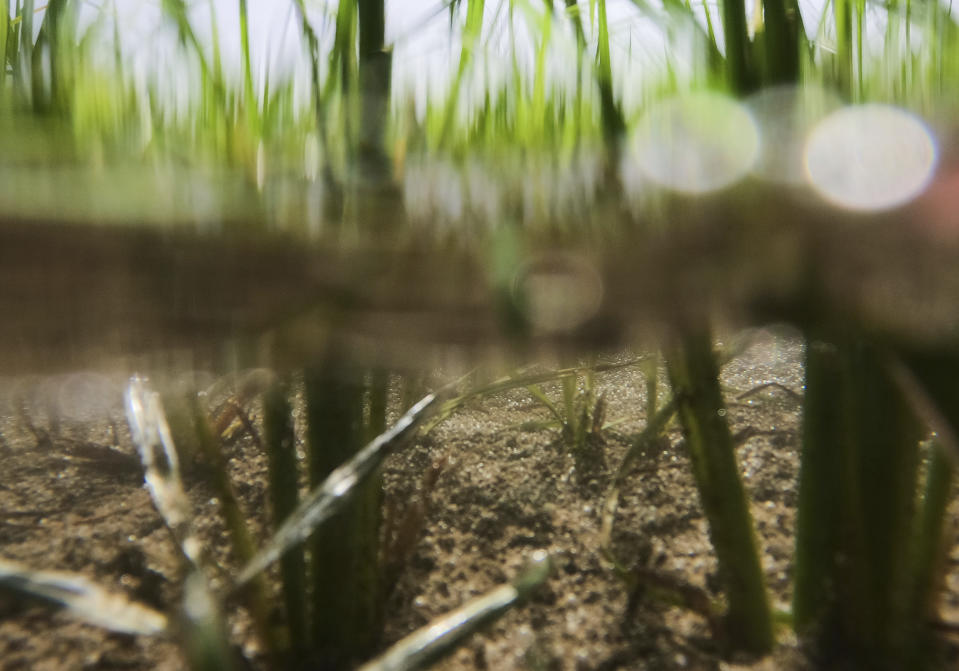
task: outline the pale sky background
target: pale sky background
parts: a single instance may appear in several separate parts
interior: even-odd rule
[[[387,0],[387,42],[394,52],[394,98],[407,99],[413,95],[420,110],[428,94],[441,97],[457,64],[460,44],[458,28],[465,16],[466,0],[462,1],[452,30],[445,0]],[[684,31],[675,28],[667,38],[661,0],[607,0],[614,74],[628,110],[646,74],[661,69],[667,58],[682,76],[692,61],[692,42]],[[126,64],[142,81],[152,77],[163,95],[174,101],[188,92],[175,28],[162,14],[161,0],[106,0],[82,5],[81,27],[89,25],[104,15],[117,17]],[[268,73],[273,83],[294,76],[304,94],[308,89],[308,67],[296,15],[291,0],[248,0],[254,73],[258,85]],[[474,61],[473,89],[482,91],[508,76],[510,41],[517,45],[520,63],[531,72],[534,54],[529,25],[545,12],[543,0],[486,0],[485,56]],[[200,39],[210,43],[214,16],[227,76],[240,79],[240,48],[237,0],[189,0],[191,22]],[[553,20],[549,57],[551,85],[571,85],[575,80],[575,53],[572,30],[567,20]],[[325,45],[332,42],[336,0],[306,0],[312,25]],[[814,38],[827,0],[799,0],[807,32]],[[867,32],[881,36],[885,25],[884,11],[876,1],[867,7]],[[708,7],[722,48],[719,0],[704,0],[696,5],[701,25]],[[589,19],[590,0],[578,0],[588,30],[596,37]],[[100,20],[105,45],[112,41],[113,25]],[[830,35],[819,33],[821,47],[829,49]],[[514,14],[512,37],[507,16],[512,5]],[[747,0],[747,11],[751,14],[754,0]],[[556,0],[555,7],[561,11],[563,2]],[[34,28],[40,27],[39,13]],[[103,56],[112,60],[112,51]]]

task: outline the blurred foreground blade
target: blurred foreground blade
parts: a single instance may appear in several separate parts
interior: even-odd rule
[[[360,671],[412,671],[428,667],[456,649],[466,638],[504,614],[511,608],[524,600],[545,581],[551,570],[551,561],[546,551],[537,551],[532,556],[527,566],[512,582],[497,587],[465,604],[461,607],[435,620],[401,640],[381,656],[361,667]]]
[[[138,635],[153,635],[165,632],[168,625],[166,615],[130,600],[122,594],[110,592],[94,584],[79,574],[55,571],[38,571],[4,559],[0,559],[0,592],[10,592],[63,608],[85,622],[120,633]]]

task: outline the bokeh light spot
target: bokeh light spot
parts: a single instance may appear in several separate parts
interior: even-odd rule
[[[665,187],[688,194],[700,194],[722,189],[738,181],[750,171],[758,155],[759,135],[755,121],[745,106],[719,94],[700,92],[666,100],[653,106],[645,115],[634,132],[631,145],[635,162],[648,178]]]
[[[525,263],[514,279],[514,291],[518,302],[526,307],[527,318],[537,332],[554,334],[573,330],[595,316],[601,306],[604,290],[602,279],[593,264],[581,256],[567,253],[551,253],[538,256]]]
[[[875,211],[893,208],[908,202],[924,191],[934,173],[936,162],[936,149],[932,135],[924,123],[911,113],[889,105],[869,104],[841,109],[823,119],[810,133],[805,146],[805,163],[808,182],[826,200],[841,207],[861,211]]]

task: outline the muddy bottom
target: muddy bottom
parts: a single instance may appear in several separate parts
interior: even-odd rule
[[[603,534],[604,508],[612,481],[630,444],[646,423],[646,380],[637,366],[594,374],[595,393],[605,401],[605,428],[578,451],[570,449],[545,405],[524,388],[473,400],[385,464],[387,518],[407,517],[416,505],[419,521],[391,559],[394,568],[381,649],[434,618],[514,576],[536,549],[549,550],[557,566],[549,580],[524,607],[516,608],[439,664],[439,669],[809,669],[791,634],[782,631],[775,654],[763,660],[722,660],[715,647],[706,617],[623,579],[622,574],[653,576],[660,583],[720,600],[715,561],[678,426],[672,423],[660,443],[633,463],[623,483],[608,544]],[[176,612],[184,577],[178,551],[151,502],[131,443],[122,408],[123,377],[88,373],[54,378],[5,380],[0,401],[3,477],[0,483],[0,556],[40,569],[73,571],[165,612]],[[747,349],[723,369],[722,381],[743,480],[750,494],[764,571],[775,610],[789,610],[803,377],[801,341],[789,331],[769,330],[752,333]],[[179,669],[186,665],[175,640],[110,634],[60,613],[0,596],[0,668],[9,669]],[[268,532],[266,457],[256,435],[235,424],[220,435],[236,491],[255,537],[264,539]],[[186,469],[188,490],[209,555],[221,573],[216,588],[239,569],[218,511],[218,503],[199,466]],[[264,666],[246,611],[227,602],[232,639],[251,669]],[[959,610],[958,552],[952,552],[945,609]],[[212,410],[225,386],[213,379],[202,379],[215,390],[205,400]],[[255,400],[244,407],[258,429],[260,405]],[[542,385],[547,396],[560,403],[559,383]],[[402,409],[397,391],[391,409],[393,419]]]

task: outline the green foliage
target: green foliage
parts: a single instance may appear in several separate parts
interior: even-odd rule
[[[587,369],[584,375],[582,389],[577,375],[567,375],[560,378],[562,393],[562,403],[561,407],[554,403],[539,384],[532,384],[526,387],[529,393],[549,411],[553,419],[551,423],[559,427],[562,442],[573,454],[579,460],[585,464],[598,458],[598,453],[604,442],[603,433],[605,426],[605,396],[596,397],[592,371]]]
[[[728,602],[724,629],[728,650],[763,654],[771,651],[774,641],[771,614],[746,494],[741,481],[718,378],[719,369],[709,332],[699,327],[679,333],[677,349],[668,358],[667,366],[679,417],[682,424],[693,472],[709,527],[710,537],[717,556],[720,575]]]

